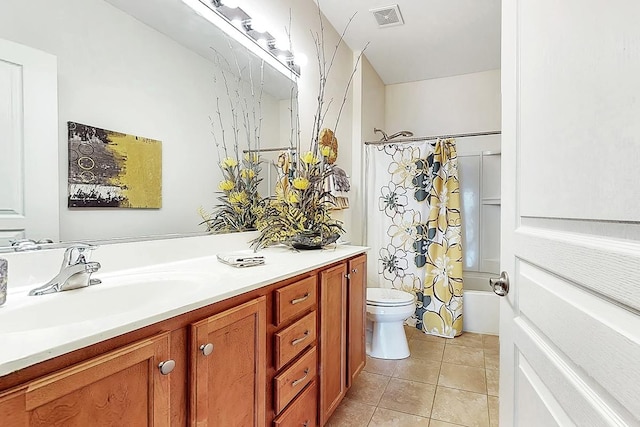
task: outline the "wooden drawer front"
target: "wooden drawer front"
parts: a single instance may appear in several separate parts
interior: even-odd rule
[[[279,414],[295,397],[306,385],[315,379],[316,375],[317,357],[315,345],[306,352],[292,365],[274,378],[275,404],[276,414]]]
[[[313,311],[290,326],[275,334],[275,361],[276,369],[280,369],[299,354],[303,350],[315,341],[316,337],[316,312]]]
[[[274,427],[317,427],[317,382],[312,382],[287,409],[274,420]]]
[[[293,318],[316,304],[317,298],[317,276],[313,276],[276,290],[275,293],[275,319],[276,325]]]

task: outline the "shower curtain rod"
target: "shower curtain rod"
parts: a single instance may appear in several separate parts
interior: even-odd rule
[[[296,148],[286,147],[278,147],[276,148],[264,148],[252,150],[244,149],[242,153],[246,154],[250,152],[267,152],[284,151],[288,151],[297,152]]]
[[[501,131],[486,131],[488,132],[465,133],[435,136],[419,137],[400,138],[387,140],[373,141],[367,141],[363,144],[368,145],[384,145],[398,143],[405,143],[425,141],[441,139],[456,138],[472,137],[476,136],[497,135],[501,134]]]

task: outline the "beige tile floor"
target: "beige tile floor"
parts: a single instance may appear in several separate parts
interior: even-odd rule
[[[333,427],[424,427],[453,427],[457,426],[480,427],[498,427],[498,415],[499,344],[497,336],[466,333],[454,339],[447,339],[425,335],[412,328],[406,328],[411,356],[403,360],[387,360],[367,358],[367,365],[327,424]]]

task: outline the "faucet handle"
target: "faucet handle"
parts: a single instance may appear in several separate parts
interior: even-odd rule
[[[63,268],[67,266],[78,264],[82,264],[86,263],[88,255],[93,250],[98,248],[98,246],[84,243],[78,243],[70,246],[65,250],[63,261]],[[86,252],[87,256],[84,256]]]

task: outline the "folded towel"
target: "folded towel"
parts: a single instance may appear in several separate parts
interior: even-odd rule
[[[263,255],[257,255],[250,251],[238,251],[240,252],[221,253],[217,255],[217,259],[221,262],[232,266],[239,267],[247,267],[259,265],[263,265],[265,263]]]

